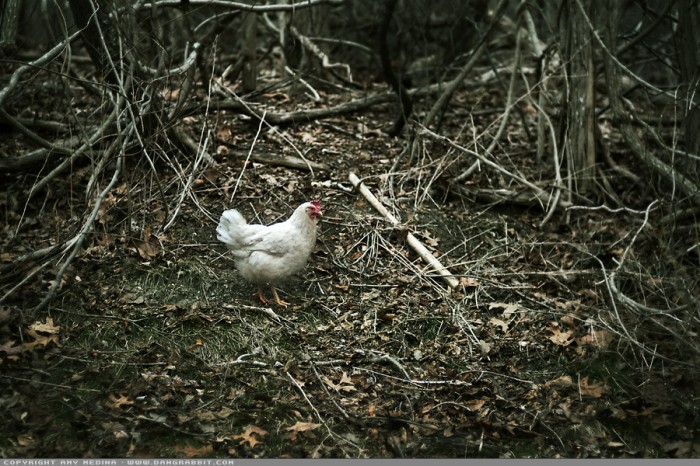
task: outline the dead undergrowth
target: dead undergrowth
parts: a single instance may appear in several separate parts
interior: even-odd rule
[[[698,224],[687,220],[667,226],[673,207],[634,187],[619,192],[628,208],[615,209],[584,205],[559,210],[543,225],[546,207],[486,195],[517,188],[503,173],[485,166],[457,187],[446,182],[475,161],[444,142],[426,140],[410,151],[405,139],[390,139],[375,130],[385,118],[379,113],[300,125],[283,130],[251,131],[246,118],[223,111],[210,116],[214,154],[176,162],[173,155],[152,161],[133,155],[124,160],[124,178],[107,193],[90,238],[56,286],[58,293],[45,310],[32,311],[57,275],[57,260],[30,275],[2,306],[0,333],[2,410],[8,414],[0,446],[1,456],[340,457],[698,457],[698,255],[692,247]],[[325,214],[316,251],[304,274],[282,287],[290,309],[262,308],[254,300],[253,288],[241,280],[213,231],[221,211],[234,205],[249,217],[268,223],[284,217],[304,199],[320,199]],[[66,179],[54,181],[43,199],[19,200],[34,182],[31,177],[8,177],[1,203],[6,221],[1,253],[5,266],[25,253],[58,243],[86,206],[76,188],[90,181],[90,167],[76,167]],[[256,152],[299,155],[285,142],[291,139],[306,145],[305,158],[327,165],[315,173],[245,160],[226,144],[256,148]],[[499,163],[532,179],[555,175],[537,171],[517,117]],[[410,230],[460,279],[461,289],[450,290],[404,243]],[[354,170],[402,223],[393,228],[349,185],[348,174]],[[488,112],[469,122],[476,134],[494,127]],[[5,271],[3,295],[30,266]],[[203,121],[194,117],[185,123],[193,138],[205,133]],[[475,111],[487,102],[462,94],[456,101]]]

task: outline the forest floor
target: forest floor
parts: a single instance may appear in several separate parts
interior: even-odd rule
[[[649,208],[654,193],[616,183],[621,200],[629,209],[560,209],[542,226],[546,212],[535,203],[501,201],[478,194],[518,187],[502,175],[483,166],[457,188],[447,182],[475,161],[446,144],[427,141],[417,153],[406,152],[407,136],[391,139],[378,130],[392,120],[393,104],[366,111],[282,128],[268,128],[230,111],[187,117],[181,126],[195,140],[210,129],[209,154],[198,171],[192,169],[196,156],[181,161],[182,170],[173,170],[172,158],[128,157],[126,178],[107,196],[89,243],[70,265],[59,294],[45,310],[30,312],[52,283],[56,267],[35,274],[0,309],[0,409],[5,420],[0,430],[0,456],[5,457],[595,457],[700,457],[698,357],[661,329],[665,325],[690,340],[697,339],[697,309],[685,304],[697,299],[698,260],[687,237],[670,236],[661,209]],[[324,209],[316,250],[303,273],[279,288],[291,307],[264,306],[254,298],[255,287],[241,280],[225,247],[216,241],[215,228],[221,211],[235,206],[248,218],[265,224],[285,218],[301,201],[319,199]],[[23,253],[47,246],[67,236],[84,209],[84,188],[92,167],[83,166],[54,181],[45,193],[28,203],[21,197],[32,185],[31,177],[7,175],[0,201],[5,219],[0,260],[7,265]],[[461,134],[491,132],[504,98],[502,88],[486,86],[457,95],[440,133],[458,140]],[[496,152],[499,161],[531,180],[550,179],[553,173],[534,164],[534,114],[522,103]],[[460,280],[460,289],[450,290],[405,243],[409,230]],[[243,159],[253,144],[253,155],[298,156],[288,141],[294,141],[306,159],[326,166],[313,172]],[[393,228],[348,182],[353,171],[403,223]],[[279,92],[257,98],[273,112],[315,106],[303,97]],[[637,315],[612,298],[616,290],[651,307],[679,307],[674,315]],[[21,134],[5,133],[5,150],[27,148]],[[350,98],[327,90],[323,97],[332,104]],[[612,154],[619,163],[629,162],[624,153]],[[610,290],[611,273],[620,289]]]

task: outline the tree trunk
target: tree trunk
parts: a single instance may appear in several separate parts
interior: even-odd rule
[[[256,35],[257,29],[257,14],[252,12],[244,12],[245,16],[243,22],[243,57],[242,82],[244,91],[248,92],[255,91],[257,84],[257,39]]]
[[[697,96],[700,86],[700,34],[698,30],[700,26],[700,3],[696,0],[678,0],[678,26],[675,38],[677,55],[681,74],[681,94],[685,101],[684,129],[686,150],[696,155],[700,154],[700,100]],[[696,161],[688,164],[696,175],[700,164]]]
[[[563,10],[560,22],[561,54],[563,62],[567,64],[566,70],[569,94],[567,100],[565,145],[568,156],[569,176],[573,178],[575,191],[582,195],[589,193],[594,185],[596,156],[595,145],[595,98],[592,35],[585,17],[592,18],[593,0],[582,0],[583,13],[575,1],[564,1],[562,5]]]
[[[0,3],[0,56],[8,56],[14,53],[16,49],[16,43],[15,43],[18,27],[18,23],[21,1],[19,0],[8,0]]]

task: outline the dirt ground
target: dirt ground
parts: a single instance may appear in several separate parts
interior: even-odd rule
[[[152,167],[142,155],[127,155],[125,176],[108,195],[88,243],[70,265],[57,296],[45,310],[32,312],[56,276],[58,260],[31,277],[0,308],[0,409],[5,413],[0,442],[1,457],[578,457],[699,457],[698,437],[698,356],[687,348],[697,347],[697,252],[686,252],[691,240],[660,222],[665,209],[649,208],[655,193],[617,185],[627,209],[560,209],[542,226],[546,213],[538,204],[485,198],[484,192],[521,187],[484,166],[457,187],[447,181],[475,162],[449,145],[425,139],[421,151],[406,151],[410,134],[391,139],[379,131],[392,117],[392,104],[366,111],[294,126],[257,130],[257,123],[227,110],[186,118],[182,127],[196,141],[210,129],[210,155],[196,171],[194,154],[174,169],[175,157],[156,159]],[[254,298],[255,287],[241,280],[225,247],[216,241],[215,227],[222,210],[234,207],[262,224],[284,219],[301,201],[319,199],[324,211],[317,247],[304,272],[279,288],[290,307],[263,306]],[[22,254],[51,245],[71,234],[85,207],[84,190],[92,167],[79,165],[28,203],[23,197],[34,181],[30,175],[6,175],[0,203],[6,222],[0,259],[6,267]],[[442,134],[488,131],[495,115],[488,111],[503,96],[489,86],[459,94]],[[535,121],[524,103],[520,116],[515,115],[498,152],[501,161],[534,181],[552,174],[535,164],[527,127]],[[410,231],[460,280],[460,289],[450,290],[405,242]],[[245,160],[245,153],[298,156],[289,141],[294,141],[306,159],[327,166],[313,171]],[[390,225],[347,180],[353,171],[401,221],[401,228]],[[615,291],[652,308],[678,309],[667,314],[634,314]],[[26,142],[17,133],[5,132],[4,150],[21,149]],[[259,102],[280,111],[284,104],[280,94],[262,96]],[[23,266],[3,271],[5,285],[31,269]],[[285,102],[291,111],[308,104],[301,95]],[[349,98],[327,90],[329,102]]]

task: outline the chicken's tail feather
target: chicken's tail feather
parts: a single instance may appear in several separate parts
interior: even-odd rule
[[[236,246],[240,240],[236,234],[240,227],[248,224],[241,214],[236,209],[232,209],[223,212],[216,230],[218,240],[229,245]]]

